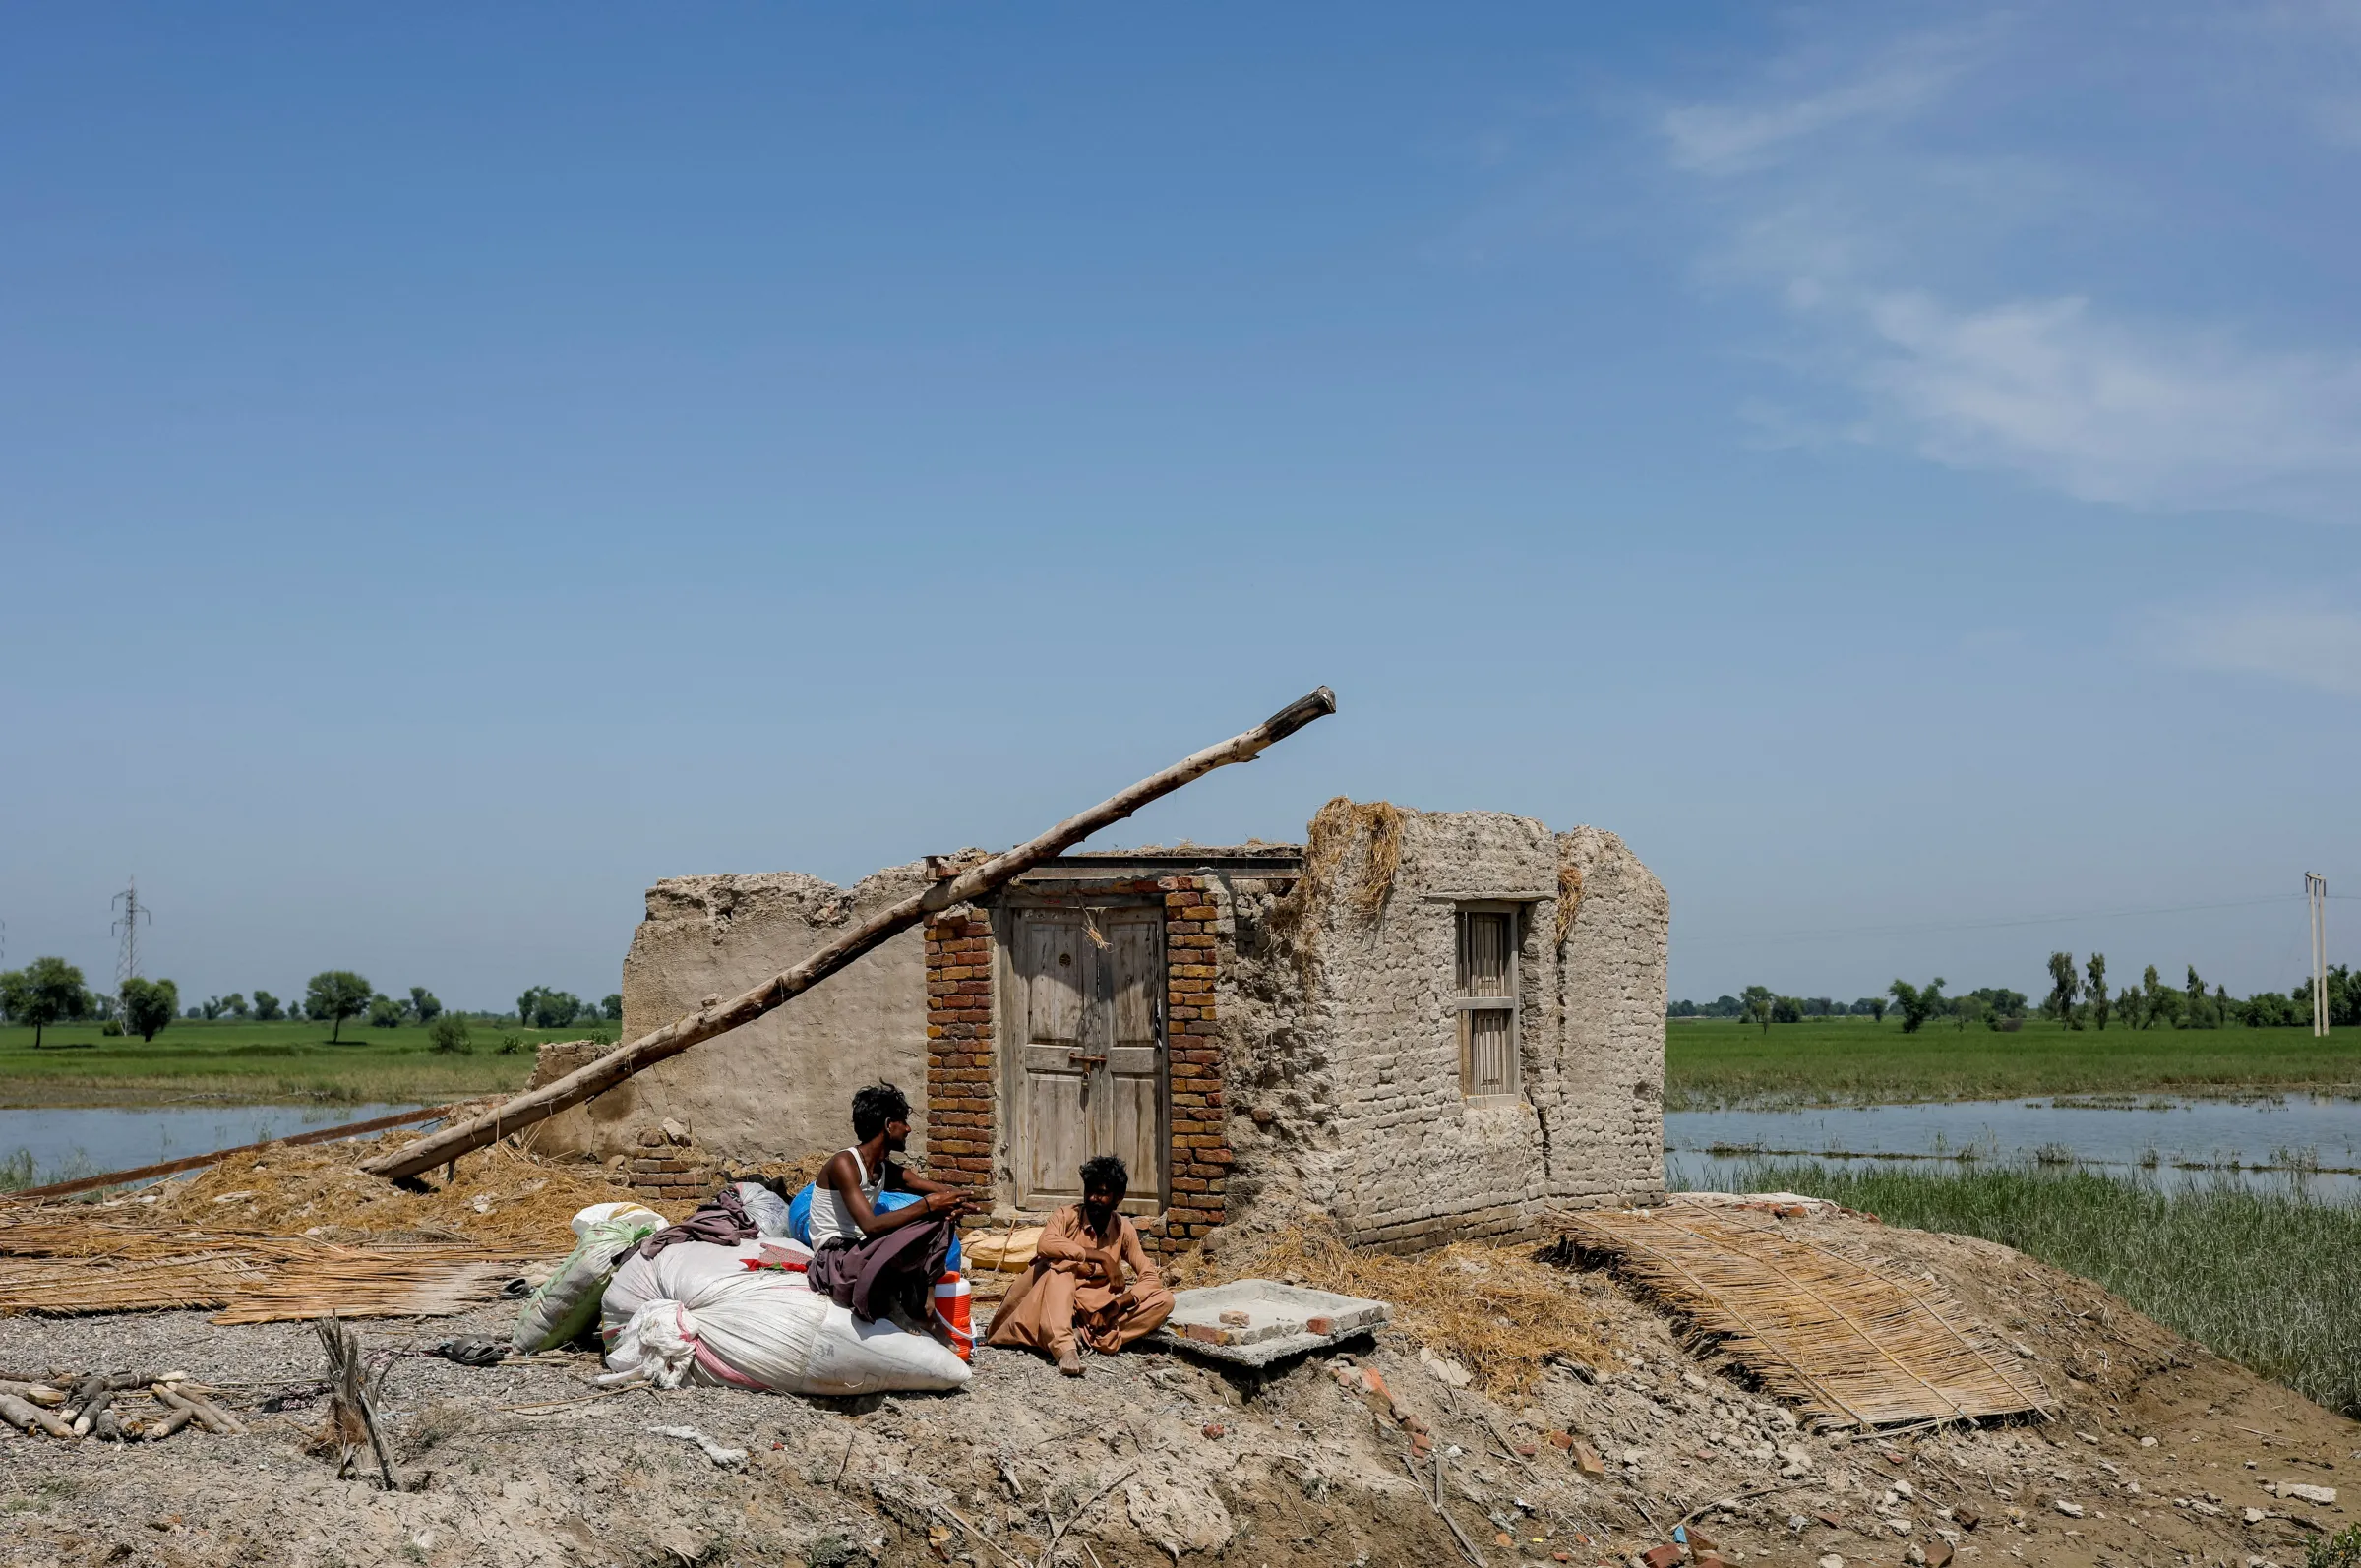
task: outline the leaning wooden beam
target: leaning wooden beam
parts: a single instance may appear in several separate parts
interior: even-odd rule
[[[449,1106],[433,1106],[290,1136],[31,1188],[0,1193],[0,1203],[54,1198],[202,1168],[238,1156],[265,1151],[276,1145],[304,1145],[337,1140],[418,1122],[448,1118],[452,1112]]]
[[[757,1018],[801,994],[936,911],[982,897],[1098,831],[1222,765],[1251,760],[1263,750],[1337,709],[1334,694],[1323,686],[1247,732],[1194,754],[1025,843],[874,914],[805,960],[735,997],[676,1020],[557,1080],[514,1098],[495,1110],[362,1163],[361,1171],[395,1179],[417,1175],[601,1094],[635,1073]]]

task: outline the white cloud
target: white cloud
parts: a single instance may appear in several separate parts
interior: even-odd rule
[[[1946,464],[2010,471],[2084,500],[2153,510],[2250,509],[2308,518],[2361,521],[2361,353],[2332,347],[2294,351],[2255,345],[2225,327],[2112,312],[2078,288],[2029,291],[2008,243],[2020,233],[2105,235],[2093,215],[2124,197],[2108,189],[2119,184],[2010,149],[1974,102],[1953,103],[1973,90],[2012,103],[2025,89],[2025,59],[2003,59],[1998,24],[1902,40],[1842,75],[1811,55],[1773,64],[1764,77],[1790,90],[1676,108],[1657,120],[1671,166],[1704,180],[1720,237],[1705,261],[1708,278],[1766,289],[1806,337],[1793,362],[1858,395],[1861,417],[1820,421]],[[1976,278],[2010,265],[2011,284],[1975,299]],[[1938,138],[1922,122],[1942,104],[1953,107]],[[2029,59],[2045,40],[2026,37],[2016,52]]]
[[[1870,334],[1858,375],[1916,451],[1950,464],[2015,469],[2080,498],[2150,509],[2249,508],[2338,519],[2361,517],[2361,360],[2247,350],[2222,333],[2101,322],[2084,298],[2013,301],[1978,311],[1953,310],[1920,293],[1867,295],[1856,307]]]
[[[2290,602],[2270,605],[2257,601],[2224,610],[2190,610],[2158,614],[2149,628],[2149,640],[2165,659],[2188,667],[2218,672],[2259,675],[2346,695],[2361,695],[2361,616],[2291,597]]]
[[[1909,40],[1854,78],[1786,101],[1750,105],[1693,104],[1666,110],[1658,121],[1675,166],[1702,174],[1728,175],[1760,168],[1818,133],[1861,121],[1890,121],[1910,116],[1937,100],[1971,60],[1976,48],[1972,40],[1948,36],[1931,36]]]

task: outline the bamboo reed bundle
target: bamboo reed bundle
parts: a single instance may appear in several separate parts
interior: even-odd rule
[[[2013,1367],[1989,1334],[1938,1286],[1891,1277],[1809,1240],[1715,1215],[1694,1212],[1600,1211],[1567,1217],[1567,1239],[1578,1249],[1608,1256],[1623,1274],[1679,1313],[1695,1332],[1720,1339],[1722,1348],[1772,1391],[1822,1423],[1871,1426],[1934,1419],[1966,1419],[2049,1411],[2054,1403],[2036,1381]]]

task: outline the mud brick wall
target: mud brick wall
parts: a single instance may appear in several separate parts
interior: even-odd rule
[[[1399,814],[1398,864],[1373,917],[1345,895],[1372,874],[1366,834],[1348,845],[1292,939],[1306,945],[1312,975],[1299,1055],[1320,1060],[1334,1112],[1318,1140],[1325,1146],[1323,1200],[1361,1244],[1402,1251],[1529,1229],[1552,1206],[1655,1201],[1661,1197],[1665,901],[1663,887],[1614,835],[1584,827],[1559,835],[1538,820],[1497,813],[1403,813]],[[1471,1098],[1462,1091],[1456,1012],[1457,911],[1470,903],[1518,906],[1518,986],[1517,1093]],[[1560,897],[1578,898],[1559,940]]]
[[[1163,897],[1167,969],[1167,1047],[1171,1083],[1170,1199],[1164,1217],[1140,1225],[1150,1246],[1174,1252],[1225,1221],[1234,1156],[1227,1133],[1217,992],[1222,973],[1223,915],[1203,877],[1178,875],[1094,886],[1091,891]],[[994,1014],[996,946],[989,911],[971,907],[939,916],[926,928],[928,1174],[934,1180],[973,1189],[988,1208],[1007,1195],[998,1118],[999,1071]]]

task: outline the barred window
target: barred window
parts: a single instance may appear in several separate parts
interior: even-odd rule
[[[1518,1093],[1517,1055],[1518,1020],[1517,985],[1518,910],[1512,906],[1470,905],[1458,911],[1456,1008],[1458,1019],[1462,1093],[1467,1098],[1513,1096]]]

